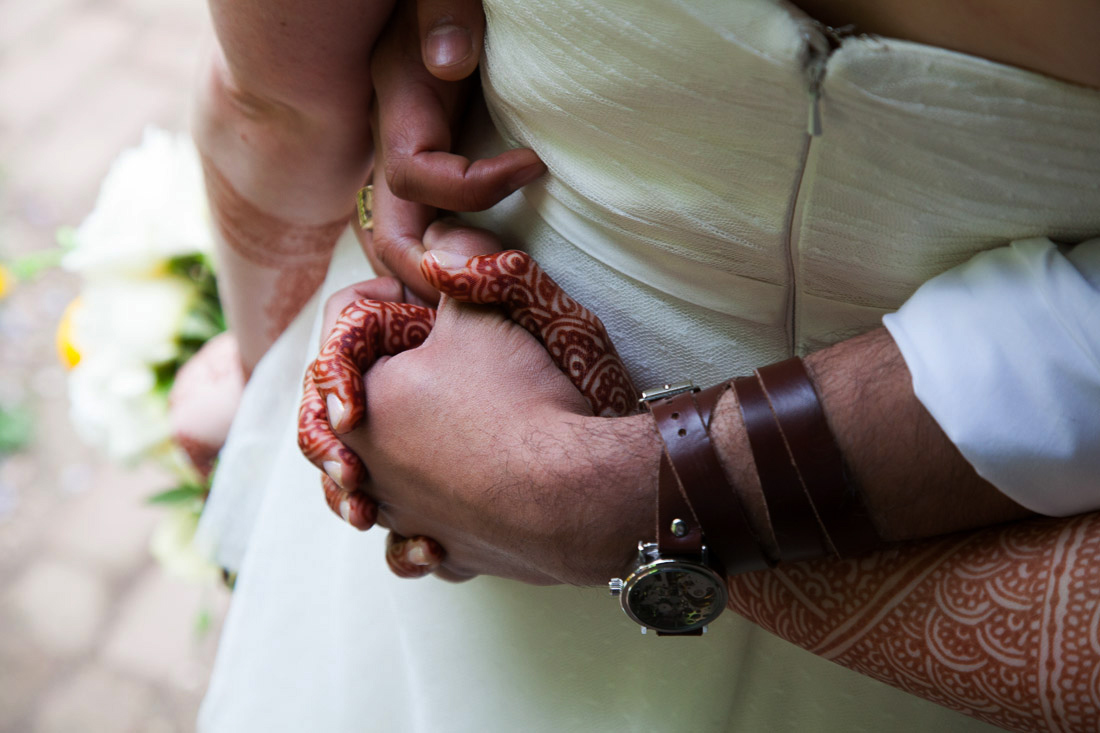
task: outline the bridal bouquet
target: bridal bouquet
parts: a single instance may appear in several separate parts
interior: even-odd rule
[[[177,486],[150,499],[171,509],[153,537],[153,552],[168,569],[193,577],[217,573],[190,551],[190,541],[208,490],[208,480],[188,462],[181,448],[173,441],[168,398],[179,368],[209,340],[226,329],[216,291],[212,254],[213,242],[198,155],[189,137],[149,128],[139,147],[125,151],[117,158],[103,182],[94,210],[77,229],[60,234],[67,250],[61,266],[82,276],[82,288],[63,315],[57,335],[59,357],[68,368],[72,421],[80,437],[116,462],[128,464],[152,460],[168,468],[178,480]]]

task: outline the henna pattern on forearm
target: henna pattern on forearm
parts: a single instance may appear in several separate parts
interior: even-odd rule
[[[1035,520],[959,535],[907,543],[863,558],[843,561],[825,560],[789,565],[730,579],[731,608],[777,635],[827,659],[924,698],[1013,731],[1093,732],[1100,729],[1100,513],[1063,520]]]
[[[260,209],[242,196],[207,157],[203,155],[202,162],[207,191],[215,224],[226,246],[253,266],[275,271],[276,277],[273,289],[262,307],[266,323],[264,329],[266,337],[272,341],[286,328],[324,279],[330,257],[340,234],[346,226],[352,212],[333,221],[316,225],[296,224]]]

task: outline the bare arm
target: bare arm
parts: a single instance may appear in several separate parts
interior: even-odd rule
[[[882,329],[821,351],[808,359],[836,434],[882,534],[892,540],[941,534],[937,539],[904,542],[865,558],[791,564],[730,579],[732,609],[799,646],[913,693],[1014,730],[1093,730],[1100,711],[1100,693],[1092,680],[1100,671],[1100,644],[1095,641],[1099,588],[1092,558],[1100,548],[1100,520],[1093,516],[1012,524],[963,535],[943,533],[1017,518],[1027,513],[976,476],[912,395],[908,373],[889,335]],[[545,351],[492,314],[446,301],[425,347],[398,354],[367,374],[369,431],[353,430],[343,439],[372,465],[370,492],[383,503],[382,522],[403,533],[425,531],[441,541],[449,553],[443,569],[457,577],[486,572],[538,582],[602,583],[627,567],[636,541],[651,537],[659,442],[648,414],[614,419],[585,416],[546,362]],[[713,434],[729,473],[749,490],[759,492],[731,393],[717,408]],[[409,458],[402,435],[415,423],[432,449]],[[553,310],[557,292],[540,288],[531,292],[541,308]],[[502,369],[498,354],[508,352],[510,369]],[[540,368],[514,368],[535,360]]]
[[[545,170],[531,150],[513,150],[481,162],[449,154],[451,126],[457,123],[469,85],[452,81],[470,76],[480,57],[484,20],[479,0],[421,0],[404,4],[401,13],[391,19],[392,0],[369,2],[329,0],[321,4],[287,0],[275,2],[210,0],[221,49],[209,61],[200,92],[196,134],[219,238],[221,292],[231,326],[237,332],[243,364],[248,372],[321,283],[336,239],[351,215],[355,191],[367,182],[372,162],[372,96],[377,116],[378,165],[406,189],[436,196],[436,204],[455,211],[486,208]],[[425,226],[435,217],[435,208],[394,199],[380,175],[374,184],[380,227],[373,234],[359,232],[364,250],[381,272],[390,268],[424,299],[436,297],[401,259],[404,252],[416,263]],[[372,62],[380,84],[371,79]]]
[[[881,329],[814,354],[807,358],[836,436],[882,536],[892,540],[935,537],[902,543],[864,558],[791,564],[730,579],[731,608],[779,636],[828,659],[909,692],[1011,730],[1094,731],[1100,721],[1100,645],[1095,634],[1100,598],[1096,557],[1100,550],[1100,514],[1064,520],[1043,519],[942,536],[946,533],[1018,519],[1029,514],[976,475],[912,394],[908,372],[890,336]],[[747,449],[731,392],[720,415],[729,472],[758,492],[757,480],[743,458]],[[754,515],[759,522],[763,509],[758,502]]]
[[[894,342],[885,329],[881,328],[807,356],[806,365],[815,381],[829,421],[850,470],[850,476],[864,498],[880,536],[891,541],[928,537],[1022,518],[1030,514],[975,473],[912,392],[910,374]],[[719,403],[712,424],[712,436],[730,478],[750,499],[752,522],[759,535],[774,549],[759,484],[733,390],[728,390]]]
[[[392,2],[330,0],[321,4],[282,0],[276,2],[211,0],[211,11],[221,47],[208,62],[200,88],[195,136],[204,164],[208,192],[218,236],[220,289],[230,323],[238,336],[243,366],[249,371],[322,281],[332,248],[352,212],[354,193],[367,179],[370,162],[370,52],[389,15]]]

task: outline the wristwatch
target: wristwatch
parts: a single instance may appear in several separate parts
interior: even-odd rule
[[[724,575],[709,564],[701,528],[689,504],[666,449],[661,456],[657,496],[657,542],[639,541],[636,568],[625,578],[614,578],[608,583],[611,595],[618,598],[626,615],[639,624],[643,633],[652,628],[659,635],[698,635],[704,633],[707,625],[717,618],[726,607],[728,596]],[[697,390],[692,383],[687,382],[644,391],[640,402],[652,409],[660,425],[663,413],[672,410],[674,414]]]
[[[656,543],[639,542],[637,567],[626,579],[614,578],[608,583],[612,596],[617,596],[626,615],[639,624],[644,635],[651,628],[661,635],[694,635],[705,633],[707,625],[717,618],[726,607],[728,596],[725,580],[705,562],[705,550],[698,559],[683,557],[666,557],[661,554]]]

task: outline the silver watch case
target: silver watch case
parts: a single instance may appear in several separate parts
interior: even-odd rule
[[[614,578],[608,583],[611,595],[618,598],[625,614],[641,626],[643,635],[649,628],[664,634],[686,634],[702,630],[722,613],[728,601],[728,592],[724,579],[704,562],[660,556],[656,543],[639,542],[638,565],[626,579]]]

